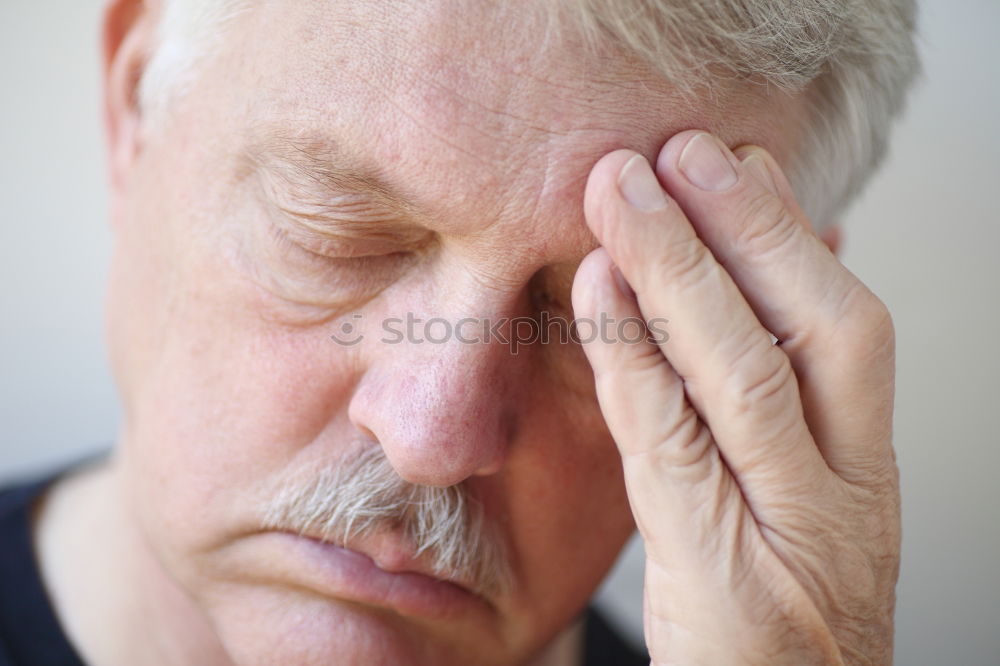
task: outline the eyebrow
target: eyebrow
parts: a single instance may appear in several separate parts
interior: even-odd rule
[[[405,218],[416,217],[417,211],[411,200],[392,187],[378,170],[365,165],[340,148],[334,141],[325,138],[307,137],[295,137],[272,132],[249,144],[246,154],[253,166],[280,175],[298,185],[305,184],[317,187],[318,193],[332,197],[354,194],[366,195],[374,203]]]

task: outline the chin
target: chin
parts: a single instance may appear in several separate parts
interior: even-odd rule
[[[238,590],[228,586],[218,593],[207,609],[220,640],[236,666],[279,666],[427,665],[439,666],[510,663],[510,659],[499,659],[499,647],[485,636],[470,635],[467,626],[453,634],[439,627],[425,626],[411,618],[404,618],[391,611],[320,597],[307,590],[254,585]]]

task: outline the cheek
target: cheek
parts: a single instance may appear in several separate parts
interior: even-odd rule
[[[276,471],[287,467],[295,455],[314,442],[332,446],[348,424],[335,416],[344,413],[352,375],[346,358],[337,356],[328,339],[317,330],[273,331],[249,318],[218,317],[218,308],[192,306],[181,311],[185,324],[175,325],[167,336],[129,421],[128,445],[143,464],[138,476],[158,483],[146,491],[162,510],[176,515],[179,529],[189,528],[192,514],[211,519],[214,530],[227,524],[226,530],[239,530],[243,520],[250,529],[253,516],[243,505]],[[227,537],[224,529],[217,537]]]
[[[545,404],[540,394],[535,401],[541,406],[524,426],[532,439],[521,446],[522,453],[512,457],[508,475],[510,486],[507,491],[511,527],[517,547],[520,582],[527,594],[518,601],[521,613],[539,623],[552,623],[553,631],[587,603],[634,529],[622,478],[620,458],[594,404],[574,400],[572,405]]]
[[[355,378],[350,351],[333,343],[324,327],[288,327],[262,319],[255,304],[256,292],[222,266],[185,257],[175,260],[183,267],[167,277],[157,269],[158,261],[133,261],[135,272],[114,305],[123,324],[116,346],[122,346],[122,389],[127,397],[123,454],[141,522],[163,556],[183,562],[183,554],[208,551],[245,532],[260,528],[257,507],[273,476],[314,443],[335,449],[348,431],[345,405]]]
[[[251,513],[255,493],[298,452],[317,439],[336,441],[342,431],[337,414],[347,413],[343,401],[353,382],[354,364],[349,351],[332,343],[324,326],[285,325],[263,317],[260,289],[241,276],[226,258],[234,223],[225,193],[233,184],[199,177],[197,169],[212,162],[204,155],[185,166],[176,163],[178,151],[161,150],[151,155],[145,171],[138,168],[124,223],[118,228],[112,292],[109,301],[109,334],[115,371],[125,406],[123,457],[133,481],[132,492],[147,531],[175,550],[204,550],[240,530],[257,528]]]

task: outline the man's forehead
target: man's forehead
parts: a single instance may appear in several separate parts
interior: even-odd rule
[[[688,100],[638,62],[596,55],[584,48],[568,29],[555,30],[541,2],[425,1],[393,3],[262,3],[253,22],[254,68],[265,101],[254,109],[253,128],[303,139],[306,145],[335,145],[337,153],[382,176],[402,196],[443,225],[470,232],[512,225],[525,231],[562,222],[582,229],[581,194],[590,166],[608,151],[626,146],[652,157],[661,143],[674,132],[691,127],[706,127],[734,140],[778,143],[775,125],[763,122],[769,94],[742,87],[739,95],[717,86],[714,97]]]

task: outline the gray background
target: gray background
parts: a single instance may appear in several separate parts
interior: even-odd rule
[[[1000,219],[995,208],[1000,186],[1000,39],[1000,3],[995,0],[934,0],[923,4],[922,35],[927,72],[904,122],[897,128],[891,160],[847,217],[844,261],[891,306],[898,331],[898,386],[896,438],[904,495],[904,553],[897,618],[897,664],[1000,664],[1000,483],[1000,443],[996,434],[1000,373],[1000,321],[997,294],[1000,283]],[[99,0],[0,1],[0,190],[5,219],[0,236],[0,479],[44,467],[114,440],[118,411],[103,349],[102,300],[110,245],[100,124],[97,32]],[[633,546],[603,590],[600,598],[637,637],[641,631],[641,551]]]

